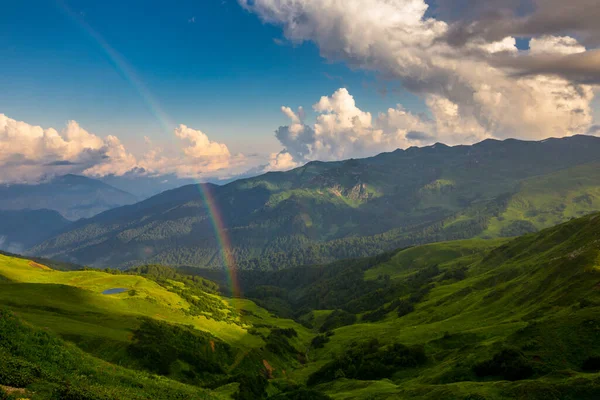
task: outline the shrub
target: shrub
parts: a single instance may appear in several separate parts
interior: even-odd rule
[[[585,371],[593,371],[595,372],[600,371],[600,356],[590,356],[584,361],[582,365],[582,369]]]
[[[108,396],[97,393],[92,389],[74,386],[69,383],[67,383],[55,393],[57,397],[62,400],[112,400],[112,398]]]
[[[408,347],[399,343],[388,346],[381,346],[377,339],[366,342],[353,343],[345,353],[324,366],[309,377],[308,385],[312,386],[321,383],[329,382],[342,377],[361,380],[376,380],[390,377],[397,371],[406,368],[413,368],[426,362],[426,356],[422,347]]]
[[[526,379],[533,375],[534,371],[530,363],[521,352],[516,349],[511,348],[507,348],[494,355],[492,359],[476,364],[473,368],[476,375],[480,377],[495,376],[503,377],[503,378],[511,381]]]
[[[146,369],[161,375],[169,375],[173,364],[178,360],[186,362],[198,373],[224,374],[221,364],[231,359],[231,350],[229,345],[207,334],[150,319],[144,319],[140,327],[134,332],[133,342],[128,349],[130,355],[134,358]]]
[[[332,330],[340,327],[354,324],[356,321],[356,315],[355,315],[343,310],[335,310],[327,317],[320,329],[320,332],[324,332]]]
[[[297,337],[298,335],[297,331],[293,328],[276,328],[271,331],[272,334],[275,334],[283,336],[290,338]]]
[[[328,343],[330,341],[329,337],[326,335],[318,335],[313,338],[311,342],[311,347],[315,349],[323,348],[327,342]]]
[[[41,369],[36,365],[22,359],[5,355],[0,355],[0,384],[13,387],[23,388],[35,382],[41,375]]]
[[[386,307],[382,307],[374,311],[366,313],[362,316],[361,320],[365,322],[376,322],[381,320],[385,318],[386,314],[389,312]]]
[[[267,379],[263,376],[259,374],[255,375],[240,375],[236,377],[234,381],[239,382],[240,386],[238,392],[233,396],[235,400],[249,400],[262,399],[266,398],[266,390],[268,383]]]
[[[398,317],[402,317],[409,314],[414,311],[414,305],[411,303],[407,301],[403,300],[399,301],[397,309]]]
[[[331,397],[316,391],[304,388],[300,388],[295,390],[279,394],[273,397],[268,398],[270,399],[275,400],[331,400]]]

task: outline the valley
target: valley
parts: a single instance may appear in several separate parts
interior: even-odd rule
[[[312,162],[288,172],[273,172],[220,186],[211,184],[190,185],[165,192],[139,203],[110,210],[88,219],[73,223],[68,228],[28,250],[28,254],[72,262],[99,268],[126,268],[155,263],[164,265],[221,269],[227,267],[227,257],[234,259],[237,267],[243,270],[277,270],[295,266],[330,262],[341,259],[367,257],[402,247],[459,239],[512,237],[533,232],[600,210],[600,178],[596,172],[600,161],[600,139],[588,135],[534,142],[514,140],[489,140],[469,146],[447,146],[440,144],[385,153],[370,158],[331,162]]]
[[[594,214],[514,239],[473,239],[405,248],[374,257],[269,272],[241,271],[239,282],[244,298],[224,297],[217,283],[167,267],[149,266],[126,271],[106,270],[55,271],[29,260],[6,256],[0,258],[0,301],[4,323],[23,324],[20,330],[43,330],[63,347],[97,364],[119,365],[116,373],[143,377],[162,376],[161,384],[192,391],[200,398],[234,398],[321,399],[423,398],[476,399],[595,399],[600,391],[599,357],[600,269],[600,214]],[[104,387],[95,395],[97,382],[76,381],[89,399],[119,398],[120,387]],[[43,375],[31,379],[32,399],[44,399],[44,391],[53,392]],[[0,340],[0,353],[13,358],[19,349],[8,345]],[[0,373],[0,384],[8,386],[7,372]],[[120,293],[102,294],[113,288],[128,289]],[[265,379],[259,382],[249,381],[250,376]],[[143,384],[143,390],[154,390],[152,385]],[[17,355],[18,360],[27,360],[28,355]]]

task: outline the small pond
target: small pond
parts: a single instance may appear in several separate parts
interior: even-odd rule
[[[122,288],[111,288],[113,289],[108,289],[102,292],[102,294],[106,295],[117,294],[125,292],[129,290],[130,289]]]

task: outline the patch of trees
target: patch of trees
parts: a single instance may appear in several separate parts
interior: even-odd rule
[[[234,400],[248,400],[263,399],[267,397],[266,389],[268,385],[268,381],[262,374],[249,375],[243,374],[245,375],[239,375],[233,378],[232,382],[239,382],[239,389],[233,396]]]
[[[512,348],[504,348],[490,359],[479,363],[473,366],[473,370],[478,377],[501,377],[502,379],[514,381],[530,378],[534,374],[534,370],[530,361],[518,349]]]
[[[331,397],[328,396],[315,390],[313,390],[303,387],[298,388],[294,389],[269,397],[269,400],[331,400]]]
[[[185,327],[176,326],[148,318],[144,318],[139,328],[133,332],[133,341],[128,347],[128,353],[140,366],[149,371],[165,376],[170,375],[176,363],[182,361],[190,366],[190,370],[185,372],[184,381],[196,382],[207,375],[220,375],[225,373],[223,366],[232,361],[233,353],[229,345],[204,332],[194,331]]]
[[[600,371],[600,356],[594,355],[594,356],[587,357],[582,364],[582,369],[585,371],[593,372],[597,372]]]
[[[357,319],[356,315],[350,313],[343,310],[335,310],[327,316],[323,324],[320,328],[320,332],[325,332],[330,331],[343,326],[351,325],[355,323]]]
[[[330,340],[330,338],[334,333],[330,331],[327,333],[315,336],[312,340],[311,343],[311,347],[315,349],[323,348],[327,342],[328,343]]]
[[[365,322],[376,322],[384,319],[386,315],[396,309],[399,317],[404,316],[414,311],[414,306],[415,302],[410,299],[399,299],[395,300],[389,304],[382,307],[374,311],[366,313],[362,316],[361,320]]]
[[[424,349],[420,346],[410,347],[397,343],[386,346],[381,345],[376,338],[367,342],[353,343],[345,353],[333,360],[311,375],[308,380],[308,385],[311,386],[332,381],[341,378],[364,380],[375,380],[389,378],[396,372],[402,369],[418,367],[428,361]]]
[[[202,290],[202,291],[215,294],[219,292],[219,285],[216,283],[197,275],[191,275],[180,273],[176,268],[160,265],[152,264],[154,265],[146,265],[132,268],[125,271],[125,274],[141,275],[147,278],[160,282],[165,282],[168,280],[178,281],[183,283],[188,287]]]
[[[525,235],[525,234],[537,232],[538,230],[535,225],[531,222],[526,220],[517,220],[512,222],[507,226],[502,228],[500,232],[500,236],[505,237],[513,237]]]
[[[283,329],[279,328],[272,329],[265,340],[266,344],[266,349],[270,352],[283,357],[291,356],[295,359],[302,359],[303,356],[288,340],[298,336],[297,332],[292,328]]]

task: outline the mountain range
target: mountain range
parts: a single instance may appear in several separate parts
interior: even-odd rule
[[[35,184],[13,184],[0,186],[0,210],[23,210],[27,209],[36,210],[44,209],[57,211],[65,218],[72,221],[82,218],[88,218],[109,209],[137,202],[138,198],[130,193],[116,188],[95,179],[77,175],[65,175]]]
[[[150,263],[159,263],[176,266],[221,267],[233,256],[239,269],[279,269],[297,265],[321,263],[346,258],[365,257],[396,248],[432,242],[457,239],[510,237],[536,231],[600,209],[600,138],[589,136],[575,136],[538,142],[512,140],[487,140],[471,146],[447,146],[439,143],[428,147],[399,150],[369,158],[334,162],[314,162],[287,172],[273,172],[219,186],[211,184],[191,185],[168,191],[138,203],[117,208],[74,223],[55,236],[32,248],[28,253],[98,267],[126,267]]]
[[[71,223],[56,211],[44,209],[38,210],[26,210],[9,211],[0,210],[0,243],[0,250],[3,250],[16,253],[21,253],[26,249],[43,241],[65,228]]]

